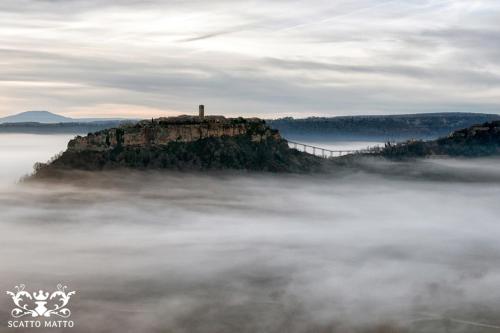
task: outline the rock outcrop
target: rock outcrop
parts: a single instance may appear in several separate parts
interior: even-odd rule
[[[232,137],[251,133],[251,141],[259,142],[270,137],[280,139],[279,131],[269,129],[264,121],[257,118],[227,118],[220,116],[195,117],[191,116],[174,117],[145,120],[133,125],[126,125],[89,134],[84,137],[79,136],[69,142],[68,151],[102,151],[114,149],[119,146],[124,147],[135,147],[158,146],[166,145],[172,142],[182,142],[186,143],[208,138]]]
[[[90,133],[86,136],[79,136],[70,141],[67,150],[47,164],[38,164],[34,175],[41,177],[51,175],[58,170],[87,170],[91,171],[123,168],[144,169],[205,170],[224,170],[229,169],[280,172],[305,172],[318,171],[323,168],[323,162],[320,158],[289,148],[287,141],[282,138],[277,130],[269,128],[264,121],[256,118],[226,118],[219,116],[196,117],[188,116],[154,119]]]

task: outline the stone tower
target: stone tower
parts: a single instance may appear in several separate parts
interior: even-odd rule
[[[199,117],[203,119],[204,117],[204,105],[199,105]]]

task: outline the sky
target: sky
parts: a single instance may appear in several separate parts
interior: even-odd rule
[[[198,104],[206,104],[206,114],[222,114],[228,116],[260,116],[265,118],[432,112],[473,112],[500,113],[500,2],[492,0],[318,0],[297,1],[279,0],[170,0],[17,0],[0,2],[0,116],[31,110],[45,110],[72,117],[149,117],[196,113]]]

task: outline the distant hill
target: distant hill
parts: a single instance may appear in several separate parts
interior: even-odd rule
[[[59,115],[51,112],[45,111],[28,111],[17,114],[5,117],[0,119],[0,124],[4,123],[33,123],[48,124],[71,123],[101,122],[118,121],[123,121],[129,119],[121,118],[72,118]]]
[[[382,141],[403,141],[411,139],[429,140],[444,136],[454,131],[482,123],[500,120],[500,115],[496,114],[461,113],[431,113],[429,114],[389,115],[369,116],[314,117],[302,119],[286,118],[266,121],[269,126],[280,131],[286,139],[298,141],[353,140]],[[0,119],[0,133],[37,133],[41,134],[64,133],[84,134],[118,126],[123,123],[134,123],[138,121],[134,119],[106,118],[73,118],[65,117],[45,111],[30,111]]]
[[[447,136],[432,141],[413,140],[401,143],[395,145],[389,144],[381,151],[380,155],[389,158],[403,159],[408,158],[435,156],[449,156],[472,157],[496,156],[500,155],[500,121],[494,121],[473,126],[468,128],[455,131]]]
[[[90,121],[86,122],[75,122],[53,123],[24,122],[10,123],[0,123],[0,133],[13,133],[36,134],[85,134],[119,126],[123,124],[134,123],[134,121]]]
[[[316,117],[300,119],[286,118],[266,121],[271,127],[279,130],[283,136],[291,140],[323,140],[327,139],[336,140],[363,140],[398,141],[412,139],[433,139],[447,135],[453,131],[469,127],[476,124],[500,120],[500,115],[496,114],[461,113],[429,113],[425,114],[391,115],[369,116]]]
[[[15,123],[26,122],[47,123],[58,123],[73,122],[74,120],[70,118],[59,115],[46,111],[28,111],[2,118],[0,118],[0,123]]]

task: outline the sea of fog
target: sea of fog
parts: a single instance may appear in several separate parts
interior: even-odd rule
[[[30,290],[53,290],[60,281],[76,292],[69,303],[75,327],[60,332],[312,332],[500,332],[500,160],[431,160],[408,165],[382,163],[370,172],[352,171],[312,176],[260,174],[186,174],[170,172],[133,172],[77,174],[73,183],[15,183],[37,161],[44,161],[65,148],[68,136],[0,135],[0,291],[0,332],[15,330],[5,328],[14,304],[4,292],[22,283]]]

